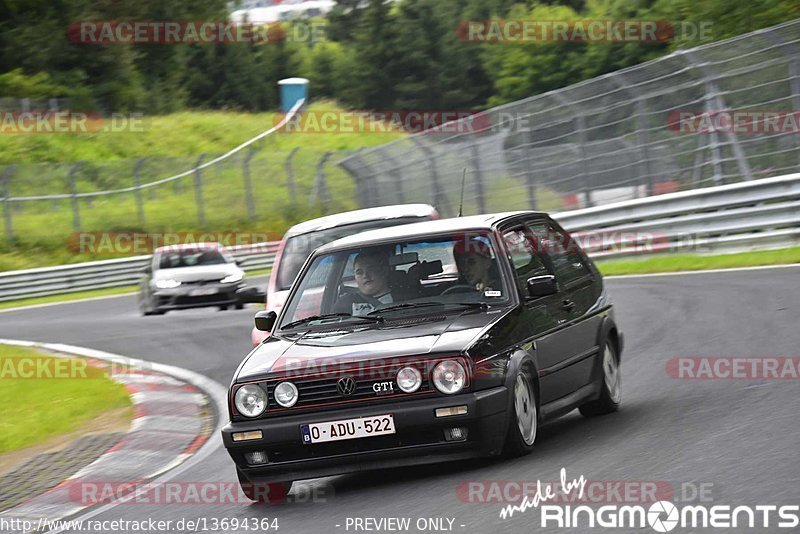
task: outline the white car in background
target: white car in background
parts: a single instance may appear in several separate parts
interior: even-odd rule
[[[433,206],[426,204],[404,204],[356,210],[323,217],[300,223],[290,228],[282,239],[274,261],[267,288],[266,296],[253,288],[249,288],[240,293],[241,302],[263,302],[266,298],[266,311],[279,311],[287,297],[291,286],[305,261],[315,249],[334,240],[368,230],[438,219],[439,215]],[[268,337],[269,333],[252,328],[251,341],[255,347]]]

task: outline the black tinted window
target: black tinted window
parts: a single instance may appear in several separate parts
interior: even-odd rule
[[[504,232],[503,237],[508,251],[511,257],[512,265],[514,269],[517,286],[523,293],[526,289],[526,284],[528,279],[535,276],[550,274],[547,268],[539,256],[536,252],[536,243],[531,234],[532,233],[522,227]]]
[[[533,229],[538,241],[540,250],[550,258],[557,277],[562,284],[568,284],[591,274],[584,258],[580,252],[578,246],[567,232],[557,228],[549,223],[536,224]]]
[[[213,249],[207,249],[205,250],[189,250],[166,252],[162,253],[159,262],[159,268],[162,269],[221,264],[227,263],[231,261],[218,251]]]

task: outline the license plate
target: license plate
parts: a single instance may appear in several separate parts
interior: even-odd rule
[[[396,433],[393,414],[380,415],[319,423],[305,424],[301,425],[303,443],[308,444],[353,439],[392,434]]]
[[[217,290],[214,288],[202,288],[200,289],[194,289],[189,292],[190,296],[205,296],[217,294]]]

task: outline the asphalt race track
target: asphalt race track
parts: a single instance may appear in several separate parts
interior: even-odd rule
[[[668,359],[684,356],[800,356],[800,267],[684,275],[611,279],[608,283],[626,339],[623,361],[623,409],[618,413],[588,421],[575,412],[541,429],[534,454],[516,460],[494,460],[375,472],[313,480],[295,485],[296,501],[277,506],[241,504],[118,505],[99,514],[94,519],[163,520],[277,517],[281,533],[347,532],[347,518],[411,517],[412,529],[418,518],[451,518],[454,533],[539,532],[539,510],[532,509],[505,520],[498,518],[502,504],[464,502],[457,493],[458,485],[468,481],[555,480],[563,466],[569,478],[611,481],[655,481],[671,484],[676,504],[702,484],[716,505],[800,504],[800,464],[795,456],[800,440],[798,380],[691,380],[670,378],[665,369]],[[123,297],[0,313],[0,337],[74,344],[188,368],[227,385],[236,367],[248,349],[253,310],[219,312],[211,309],[171,312],[162,317],[139,317],[134,297]],[[192,482],[235,480],[234,465],[221,447],[204,462],[185,471],[173,480]],[[299,497],[319,489],[317,503]],[[752,532],[780,531],[773,527]],[[570,531],[604,531],[584,528]]]

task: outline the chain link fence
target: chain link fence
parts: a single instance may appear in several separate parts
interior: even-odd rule
[[[679,50],[663,58],[483,112],[434,130],[413,135],[345,157],[338,163],[354,177],[361,207],[401,202],[431,202],[446,216],[457,214],[465,170],[464,214],[523,209],[566,210],[665,193],[775,176],[800,170],[800,43],[800,19],[772,28],[688,50]]]
[[[188,157],[127,159],[97,162],[22,164],[0,167],[0,204],[3,214],[4,239],[9,242],[62,246],[73,232],[233,231],[270,228],[300,221],[309,217],[356,208],[353,180],[333,162],[348,152],[328,152],[303,148],[285,149],[263,144],[251,146],[204,169],[197,168],[219,154],[204,154]],[[180,178],[158,183],[163,178],[188,169],[192,171]]]

